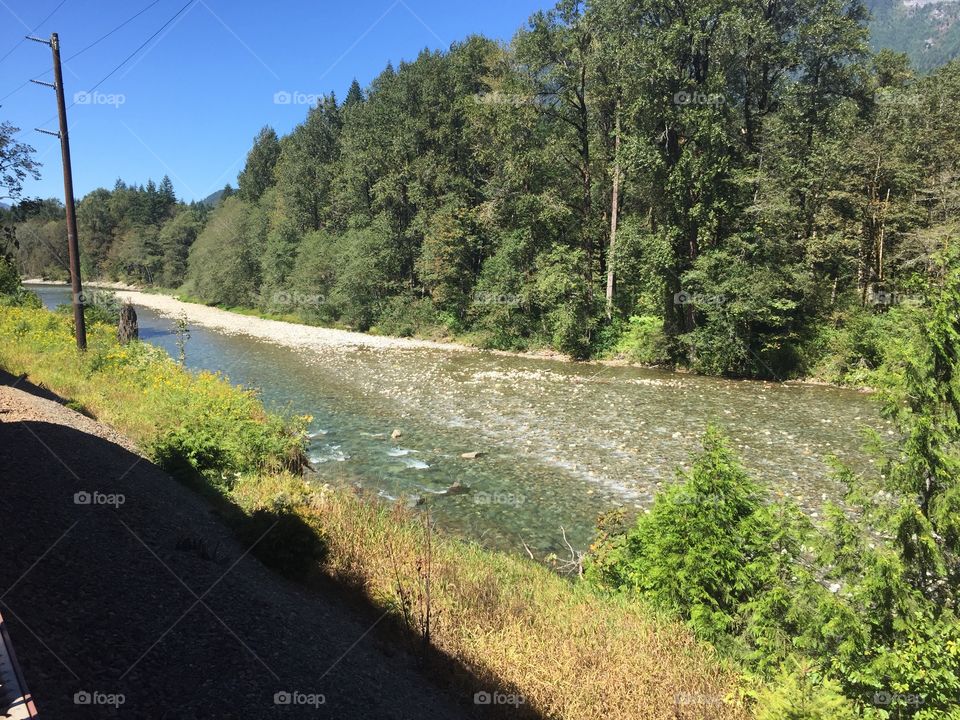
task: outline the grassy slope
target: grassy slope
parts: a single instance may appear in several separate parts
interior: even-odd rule
[[[369,502],[348,491],[308,485],[299,477],[279,470],[293,456],[300,429],[295,419],[292,428],[265,412],[255,397],[210,374],[192,375],[149,346],[118,347],[111,328],[94,324],[89,330],[89,352],[83,357],[75,352],[68,319],[40,310],[0,308],[0,366],[68,397],[102,421],[119,429],[156,456],[174,447],[191,452],[208,486],[248,514],[264,509],[294,513],[326,543],[323,571],[344,587],[358,589],[408,627],[410,637],[423,637],[429,615],[429,637],[434,646],[460,662],[490,689],[524,696],[526,708],[546,717],[595,719],[622,718],[743,718],[748,714],[735,700],[739,683],[735,671],[724,669],[713,651],[695,641],[685,627],[654,615],[641,606],[599,594],[586,584],[568,581],[527,560],[491,551],[429,531],[421,520],[400,509]]]

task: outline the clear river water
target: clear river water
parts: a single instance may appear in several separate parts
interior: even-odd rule
[[[497,353],[434,350],[330,348],[320,351],[291,349],[245,335],[231,335],[193,326],[185,355],[189,368],[221,371],[233,382],[257,389],[270,409],[313,416],[309,454],[319,482],[358,485],[387,499],[401,498],[429,511],[440,527],[493,548],[523,552],[524,543],[540,556],[550,552],[567,555],[563,534],[578,550],[588,547],[599,513],[621,505],[633,513],[649,505],[660,486],[676,481],[678,468],[687,468],[708,423],[716,423],[727,433],[747,468],[773,492],[793,498],[811,514],[818,513],[824,500],[840,495],[826,462],[831,454],[857,466],[870,461],[861,451],[863,427],[883,428],[873,401],[864,394],[838,388],[718,379],[644,369],[511,356]],[[173,320],[137,305],[141,339],[177,354]],[[70,301],[69,287],[33,286],[49,308]],[[446,489],[458,480],[469,492],[446,494]],[[483,453],[475,460],[460,457],[467,452]],[[390,438],[396,428],[403,436]]]

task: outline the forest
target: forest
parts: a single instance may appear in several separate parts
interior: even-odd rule
[[[464,340],[484,347],[514,350],[553,349],[578,358],[619,356],[636,362],[684,367],[703,373],[766,378],[815,377],[836,382],[867,383],[902,321],[901,311],[940,271],[934,258],[951,243],[958,200],[960,62],[923,74],[913,70],[905,54],[869,51],[868,12],[860,0],[781,0],[760,4],[739,0],[563,0],[551,10],[534,14],[508,45],[477,36],[385,69],[364,89],[355,81],[342,101],[327,94],[287,136],[265,126],[254,139],[235,191],[228,187],[215,204],[179,202],[169,179],[91,191],[77,204],[84,276],[172,288],[198,301],[364,331]],[[25,276],[64,277],[62,206],[53,200],[30,200],[2,212],[6,244]]]

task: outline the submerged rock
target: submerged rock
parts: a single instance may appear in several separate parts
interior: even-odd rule
[[[470,486],[463,484],[459,481],[455,481],[454,483],[449,486],[446,490],[444,494],[449,495],[456,495],[468,493],[470,490]]]

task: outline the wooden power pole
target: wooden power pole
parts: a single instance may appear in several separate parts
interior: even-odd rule
[[[67,229],[68,251],[70,268],[76,343],[79,350],[85,351],[87,346],[84,313],[83,295],[80,271],[79,249],[68,130],[58,34],[52,33],[49,41],[38,38],[28,37],[28,39],[51,46],[53,59],[54,82],[52,86],[56,92],[59,120],[59,132],[53,132],[37,128],[42,133],[58,136],[61,143],[64,184],[64,197]],[[50,84],[37,81],[32,82],[50,87]]]

